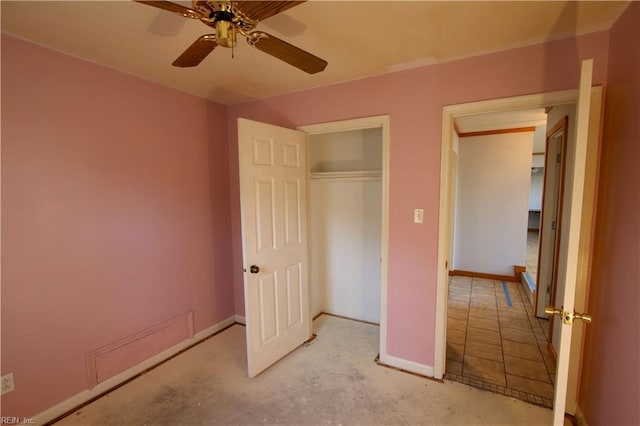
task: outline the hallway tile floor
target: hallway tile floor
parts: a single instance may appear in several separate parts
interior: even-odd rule
[[[448,302],[446,378],[548,407],[552,407],[555,373],[555,363],[547,348],[544,326],[545,321],[540,321],[532,315],[532,308],[519,283],[506,282],[475,278],[455,276],[450,279]]]

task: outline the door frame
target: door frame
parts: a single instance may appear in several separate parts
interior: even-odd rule
[[[567,137],[569,117],[565,116],[552,126],[546,134],[545,149],[545,173],[543,181],[542,215],[540,223],[539,248],[539,254],[542,243],[542,234],[544,229],[545,219],[545,206],[546,188],[548,173],[548,163],[546,156],[549,151],[550,138],[561,129],[563,130],[560,151],[560,171],[557,177],[559,188],[556,201],[556,224],[555,235],[553,243],[553,265],[551,269],[551,285],[549,305],[555,305],[560,256],[560,245],[563,221],[562,221],[566,172],[567,146],[569,142]],[[553,328],[554,320],[549,320],[547,344],[557,361],[557,354],[552,344]],[[536,292],[534,300],[533,313],[537,318],[540,293],[539,290],[539,285],[536,285]],[[539,255],[537,271],[541,271],[541,255]]]
[[[450,261],[452,216],[454,212],[451,200],[451,162],[454,134],[454,119],[459,116],[522,109],[541,108],[558,105],[577,104],[579,89],[552,92],[443,106],[442,125],[441,156],[437,268],[437,282],[434,359],[434,378],[443,379],[446,361],[446,336],[449,265]],[[602,105],[602,86],[591,87],[593,122],[589,122],[588,175],[585,179],[585,196],[582,207],[583,214],[581,230],[581,251],[578,266],[578,279],[585,281],[581,294],[576,293],[575,309],[584,313],[592,253],[595,199],[600,146],[600,113]],[[573,371],[570,371],[569,387],[566,394],[573,398],[567,398],[567,411],[575,411],[575,402],[579,380],[579,363],[572,363]],[[573,334],[571,356],[581,357],[583,329]]]
[[[390,115],[384,115],[374,116],[300,126],[296,128],[310,135],[376,128],[382,128],[382,172],[381,179],[382,187],[381,202],[382,206],[381,227],[381,247],[380,320],[380,334],[379,341],[380,361],[386,364],[387,356],[387,305],[388,247],[389,209],[389,179],[390,135]],[[308,236],[310,234],[310,221],[307,225]],[[313,265],[309,265],[309,283],[311,271]],[[307,258],[311,259],[310,253]],[[311,305],[309,311],[311,316]],[[306,184],[309,185],[309,179]]]

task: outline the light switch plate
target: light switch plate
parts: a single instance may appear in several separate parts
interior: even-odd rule
[[[423,223],[424,215],[424,210],[422,209],[415,209],[414,212],[414,223],[419,223],[419,224]]]

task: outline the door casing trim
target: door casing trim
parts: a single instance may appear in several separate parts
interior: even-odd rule
[[[454,122],[455,117],[468,115],[512,110],[517,109],[542,108],[552,105],[559,105],[576,103],[578,90],[572,90],[544,93],[451,105],[443,107],[442,124],[440,190],[438,224],[437,283],[434,354],[434,378],[442,379],[445,371],[446,353],[447,294],[448,268],[450,261],[449,257],[451,245],[450,236],[451,221],[450,202],[450,170],[451,152],[453,148]]]

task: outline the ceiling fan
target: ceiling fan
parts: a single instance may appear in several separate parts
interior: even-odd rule
[[[249,45],[302,70],[310,74],[314,74],[323,71],[327,65],[327,61],[262,31],[254,31],[259,21],[275,15],[300,4],[305,1],[229,1],[193,0],[191,8],[167,1],[146,1],[136,0],[137,2],[179,14],[185,18],[198,19],[205,24],[215,29],[215,34],[206,34],[200,37],[171,64],[178,67],[192,67],[197,65],[218,46],[232,48],[236,46],[238,33],[245,37]]]

